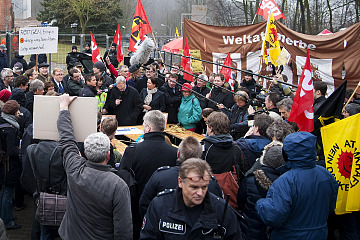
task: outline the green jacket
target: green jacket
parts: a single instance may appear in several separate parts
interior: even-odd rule
[[[201,120],[201,115],[202,111],[199,100],[193,95],[191,95],[187,97],[182,97],[181,105],[180,105],[178,113],[178,120],[186,130],[187,129],[195,128],[197,123]]]

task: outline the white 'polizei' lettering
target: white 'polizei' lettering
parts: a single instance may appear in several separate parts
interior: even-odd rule
[[[166,222],[163,222],[162,226],[168,229],[183,231],[183,226],[182,224],[178,224]]]

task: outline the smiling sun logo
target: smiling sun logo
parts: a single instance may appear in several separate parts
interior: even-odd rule
[[[352,166],[353,162],[353,158],[354,154],[353,153],[341,150],[341,153],[339,154],[338,161],[338,165],[339,173],[344,177],[347,179],[350,179]]]

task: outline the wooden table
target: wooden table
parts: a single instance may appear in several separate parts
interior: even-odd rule
[[[188,130],[183,129],[185,130],[182,132],[175,132],[171,130],[170,126],[175,125],[173,124],[167,124],[164,132],[169,136],[175,138],[175,145],[179,145],[181,141],[185,139],[186,137],[191,136],[195,137],[196,139],[200,141],[204,139],[205,137],[205,136],[192,132]],[[141,134],[125,134],[127,135],[123,135],[133,141],[136,141]],[[143,125],[137,125],[135,126],[124,126],[125,128],[130,127],[135,127],[143,131]]]

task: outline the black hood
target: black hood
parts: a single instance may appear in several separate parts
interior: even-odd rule
[[[216,135],[212,135],[207,137],[204,141],[207,141],[213,144],[218,147],[223,148],[227,148],[232,147],[233,143],[233,139],[231,135],[229,134],[220,134]]]
[[[11,93],[10,101],[11,100],[16,100],[19,104],[20,106],[24,106],[25,104],[25,94],[23,90],[19,88],[14,88]]]

